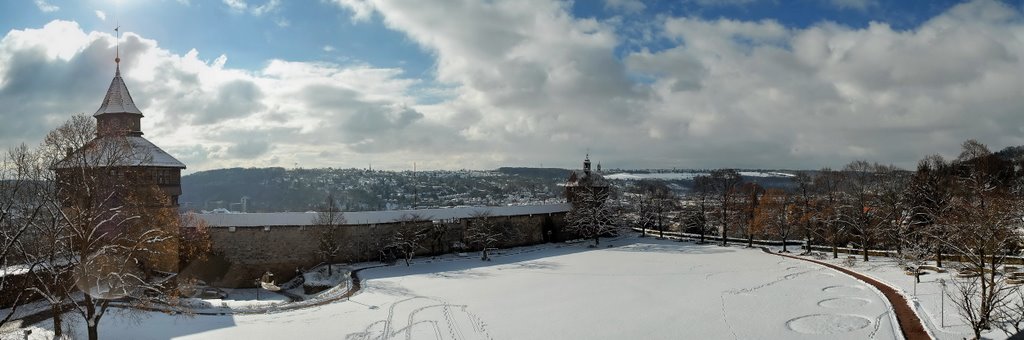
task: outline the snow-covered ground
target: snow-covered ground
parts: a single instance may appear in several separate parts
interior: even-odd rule
[[[605,176],[605,178],[615,180],[635,180],[650,179],[673,180],[686,180],[694,178],[701,175],[706,175],[706,173],[618,173]]]
[[[260,307],[265,307],[283,304],[290,301],[290,299],[282,295],[266,290],[260,289],[258,293],[259,297],[257,301],[257,289],[223,289],[229,295],[224,299],[208,299],[202,300],[208,303],[213,307],[221,307],[233,309],[244,309]]]
[[[916,294],[914,277],[906,274],[893,259],[885,257],[871,257],[869,262],[863,262],[861,257],[857,256],[857,261],[854,267],[847,268],[868,275],[886,283],[901,291],[910,300],[916,300],[918,304],[916,308],[918,314],[926,323],[932,334],[939,339],[960,339],[973,337],[973,333],[970,327],[960,317],[955,306],[948,295],[943,298],[941,285],[939,281],[940,277],[946,281],[946,292],[956,295],[955,288],[950,282],[953,276],[954,270],[950,270],[946,273],[935,273],[928,270],[926,275],[921,275],[921,283],[916,284]],[[1009,336],[998,329],[982,334],[985,339],[1005,339]],[[827,262],[840,265],[848,254],[840,254],[840,259],[832,259],[829,252]]]
[[[99,331],[103,339],[159,339],[178,338],[201,339],[325,338],[368,339],[680,339],[896,339],[900,337],[886,301],[868,285],[822,266],[762,253],[758,250],[628,237],[590,248],[582,244],[534,246],[503,251],[490,262],[482,262],[474,256],[419,259],[411,266],[386,267],[362,271],[363,289],[349,300],[303,309],[263,314],[182,317],[153,313],[138,321],[111,315],[104,318]]]

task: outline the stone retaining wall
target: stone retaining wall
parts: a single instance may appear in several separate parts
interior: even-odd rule
[[[183,270],[183,275],[196,277],[214,285],[228,287],[251,286],[257,277],[268,271],[274,274],[276,282],[284,282],[295,276],[298,270],[308,269],[322,262],[323,258],[318,253],[319,242],[327,227],[323,226],[281,226],[239,227],[219,226],[210,228],[214,256],[202,263],[196,263]],[[341,255],[337,259],[338,263],[380,260],[380,250],[394,232],[407,225],[400,222],[387,223],[334,226],[337,244],[342,245]],[[489,221],[508,228],[514,228],[516,236],[506,241],[498,247],[509,247],[564,240],[564,212],[526,215],[489,217]],[[465,229],[472,220],[467,218],[443,221],[422,222],[413,229],[421,230],[440,224],[439,228],[446,231],[436,239],[427,238],[422,241],[416,256],[454,252],[459,244],[465,245]]]

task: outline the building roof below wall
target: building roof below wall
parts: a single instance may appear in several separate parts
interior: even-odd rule
[[[432,220],[443,220],[469,218],[482,213],[489,213],[491,217],[557,213],[569,212],[570,205],[566,203],[560,204],[511,206],[481,207],[462,207],[431,209],[405,210],[375,211],[343,212],[347,225],[392,223],[415,215]],[[273,226],[293,226],[312,225],[318,213],[312,212],[288,212],[284,213],[224,213],[198,214],[210,227],[250,227]]]

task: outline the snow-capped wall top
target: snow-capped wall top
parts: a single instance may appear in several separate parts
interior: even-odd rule
[[[97,116],[108,113],[129,113],[142,115],[141,111],[136,107],[124,82],[120,74],[118,65],[113,79],[101,105],[94,115]]]
[[[567,212],[571,207],[568,203],[559,204],[512,206],[480,207],[462,207],[431,209],[376,211],[344,212],[344,217],[347,225],[374,224],[395,222],[413,215],[432,220],[444,220],[468,218],[481,213],[489,213],[491,217],[557,213]],[[198,214],[210,227],[249,227],[272,226],[295,226],[312,225],[318,213],[312,212],[288,212],[284,213],[222,213]]]

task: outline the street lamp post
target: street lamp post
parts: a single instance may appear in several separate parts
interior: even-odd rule
[[[940,277],[939,282],[939,283],[941,287],[940,306],[940,327],[944,329],[944,300],[946,289],[946,284],[945,279],[941,278]]]

